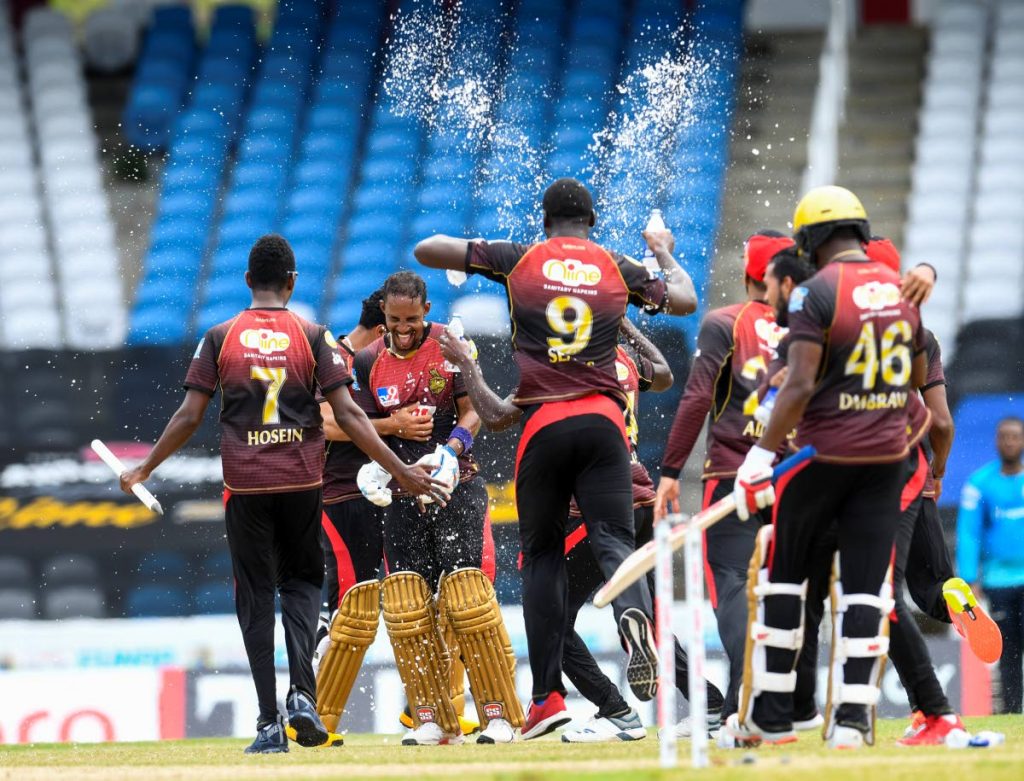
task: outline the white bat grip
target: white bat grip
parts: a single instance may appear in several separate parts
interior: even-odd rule
[[[91,443],[91,447],[94,451],[114,473],[118,478],[127,469],[121,460],[99,439],[94,439]],[[163,511],[159,502],[145,486],[137,482],[131,489],[134,495],[150,510],[162,515]]]

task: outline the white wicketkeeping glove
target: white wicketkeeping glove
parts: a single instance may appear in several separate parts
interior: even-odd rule
[[[438,445],[433,453],[425,456],[418,460],[416,464],[421,464],[431,468],[431,477],[444,483],[446,492],[450,495],[458,485],[460,468],[458,458],[452,448],[446,445]],[[435,500],[429,495],[422,495],[418,498],[425,504],[429,504]]]
[[[746,521],[753,512],[772,505],[776,498],[772,478],[773,473],[772,464],[775,458],[775,453],[755,445],[748,453],[743,463],[737,471],[734,486],[734,494],[737,515],[741,521]]]
[[[392,475],[375,462],[371,461],[360,468],[357,474],[357,485],[365,498],[376,506],[386,507],[392,503],[392,491],[387,486],[392,479]]]

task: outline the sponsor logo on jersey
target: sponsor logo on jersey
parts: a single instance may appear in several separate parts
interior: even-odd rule
[[[435,721],[435,713],[434,708],[427,706],[420,706],[416,708],[417,717],[421,724],[426,723],[431,723]]]
[[[853,289],[852,298],[858,308],[876,311],[899,305],[901,298],[898,286],[890,282],[882,282],[872,281]]]
[[[283,352],[287,350],[290,344],[290,338],[288,334],[270,329],[246,329],[239,335],[239,340],[243,347],[250,349],[256,349],[261,355],[270,355],[276,352]]]
[[[625,382],[629,377],[629,368],[622,362],[616,360],[616,370],[617,378],[620,383]]]
[[[573,259],[550,259],[544,263],[542,268],[543,274],[547,279],[570,287],[587,286],[597,286],[603,277],[601,271],[597,266]]]
[[[762,319],[757,319],[754,324],[754,330],[759,339],[764,342],[773,350],[776,350],[781,340],[786,334],[788,329],[780,327],[773,321]]]
[[[198,341],[197,347],[193,356],[193,359],[197,359],[200,355],[203,346],[205,341],[205,336]]]
[[[336,349],[340,346],[329,329],[325,330],[325,331],[324,337],[326,342],[331,348]]]
[[[488,720],[504,718],[504,708],[502,703],[496,702],[490,702],[484,704],[483,708],[484,714]]]
[[[440,395],[445,389],[447,387],[448,381],[436,368],[430,368],[429,373],[428,386],[431,393],[436,396]]]
[[[342,365],[343,361],[342,357],[336,352],[332,352],[332,361],[334,365]]]
[[[376,388],[375,392],[380,405],[384,407],[394,406],[400,403],[398,385],[391,385],[389,386]]]
[[[801,286],[793,289],[790,295],[788,310],[790,313],[794,313],[802,311],[804,306],[804,302],[809,291],[806,287]]]

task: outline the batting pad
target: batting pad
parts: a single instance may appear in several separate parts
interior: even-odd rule
[[[332,619],[329,646],[324,654],[317,673],[317,689],[318,713],[329,731],[336,732],[339,720],[349,697],[368,647],[373,643],[379,623],[381,590],[377,579],[356,584],[344,596]]]
[[[449,621],[458,639],[481,725],[485,726],[491,719],[503,718],[515,727],[521,727],[525,720],[515,687],[515,658],[491,582],[479,568],[462,568],[443,577],[440,590]]]
[[[449,695],[451,662],[438,625],[434,600],[425,579],[417,573],[405,571],[392,574],[385,578],[382,585],[384,621],[391,641],[397,667],[404,686],[412,717],[416,727],[428,722],[435,722],[447,733],[460,733],[460,727],[457,715]]]

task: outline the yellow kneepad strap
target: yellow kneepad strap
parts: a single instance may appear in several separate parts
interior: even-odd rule
[[[466,568],[449,573],[442,581],[441,591],[448,618],[458,639],[481,724],[485,726],[493,718],[504,718],[515,727],[522,727],[524,716],[515,687],[515,658],[492,585],[480,569]]]
[[[413,721],[418,726],[426,722],[435,722],[447,733],[456,733],[460,729],[457,715],[450,698],[450,659],[439,628],[433,596],[423,577],[413,572],[399,572],[389,575],[383,582],[383,610],[385,623],[391,642],[398,671],[403,682]]]
[[[328,730],[335,733],[368,647],[373,643],[379,623],[380,609],[380,582],[373,580],[356,584],[344,596],[332,619],[330,630],[330,642],[317,671],[317,710]]]

